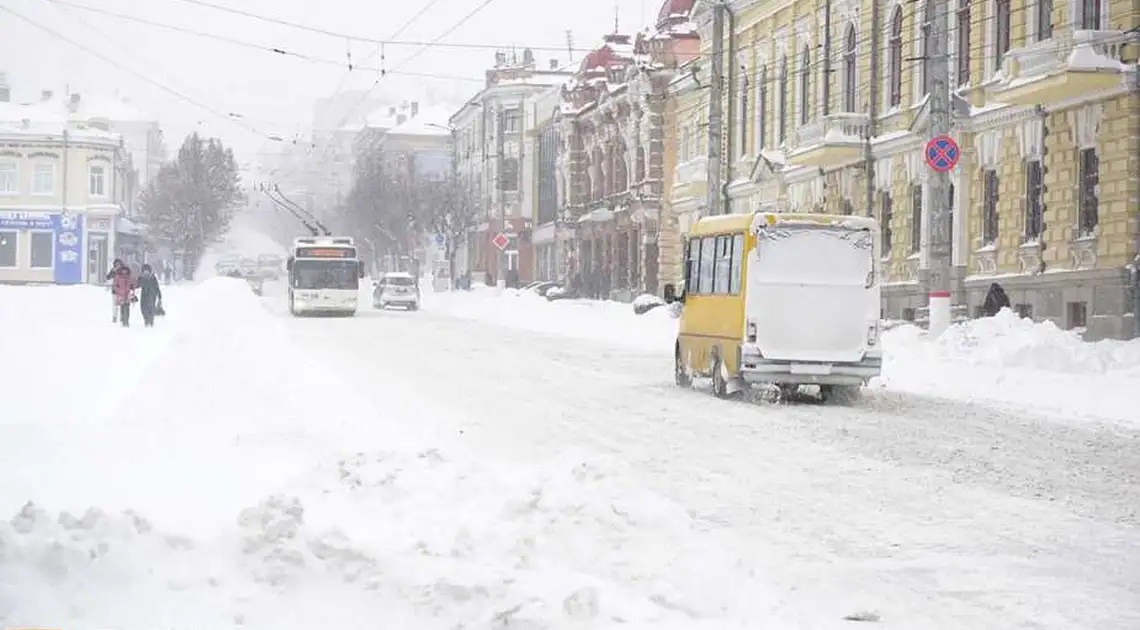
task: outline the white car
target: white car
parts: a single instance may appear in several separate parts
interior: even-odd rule
[[[384,274],[379,281],[374,284],[373,301],[375,309],[385,309],[391,306],[398,306],[410,310],[418,310],[420,303],[420,292],[417,282],[411,274],[403,272],[390,272]]]

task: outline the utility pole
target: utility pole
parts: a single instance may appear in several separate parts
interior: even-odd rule
[[[505,128],[506,113],[500,101],[497,105],[496,128],[496,145],[499,218],[498,225],[498,233],[506,233],[506,181],[504,177],[505,155]],[[500,249],[496,246],[497,254],[497,267],[496,286],[500,289],[505,288],[505,279],[506,259],[505,248]]]
[[[951,220],[949,192],[950,188],[949,173],[931,169],[928,179],[929,191],[927,198],[930,209],[929,230],[928,306],[929,310],[929,332],[931,336],[938,336],[949,327],[951,315]],[[925,51],[930,70],[929,127],[931,138],[949,134],[951,129],[948,54],[948,0],[935,0],[931,27],[932,31],[931,50]]]
[[[724,36],[725,8],[722,0],[713,3],[712,52],[710,62],[710,92],[709,97],[707,186],[706,214],[719,214],[721,210],[722,137],[723,133],[722,114],[722,103],[724,88]]]
[[[875,162],[873,152],[873,140],[877,133],[877,108],[879,96],[879,56],[876,52],[880,50],[880,32],[878,28],[871,28],[870,82],[868,112],[868,123],[866,129],[865,151],[866,217],[875,217]],[[871,25],[879,25],[879,0],[871,0]]]

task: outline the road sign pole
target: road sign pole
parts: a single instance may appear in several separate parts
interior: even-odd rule
[[[948,0],[934,0],[933,15],[927,17],[931,24],[930,49],[925,51],[927,70],[930,74],[929,119],[930,133],[934,141],[949,140],[938,145],[946,152],[949,147],[953,147],[953,155],[945,167],[927,152],[927,158],[932,170],[928,179],[927,204],[929,208],[928,232],[929,237],[927,288],[928,292],[929,334],[932,338],[940,335],[950,326],[951,316],[952,217],[950,209],[950,183],[949,172],[957,161],[958,153],[957,147],[949,137],[951,123],[948,52]]]

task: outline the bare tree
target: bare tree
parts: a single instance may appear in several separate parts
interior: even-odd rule
[[[477,224],[477,209],[466,188],[454,173],[450,173],[445,180],[432,182],[425,190],[427,196],[424,210],[427,224],[434,233],[443,236],[445,255],[448,262],[449,278],[455,281],[456,263],[455,259],[458,251],[458,245],[465,240],[469,232]]]

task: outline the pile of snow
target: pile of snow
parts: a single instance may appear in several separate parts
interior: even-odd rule
[[[1140,340],[1084,343],[1075,332],[1061,330],[1051,323],[1036,323],[1006,311],[996,317],[974,320],[953,326],[937,340],[928,340],[926,332],[908,324],[893,323],[882,336],[885,353],[883,375],[876,385],[887,390],[966,400],[972,399],[1019,408],[1031,408],[1069,418],[1097,419],[1140,424],[1140,420],[1126,393],[1140,388]],[[572,300],[547,301],[530,292],[482,290],[429,294],[427,307],[448,315],[572,338],[588,339],[660,353],[667,362],[676,336],[677,322],[671,309],[659,307],[637,317],[628,304],[604,301]]]
[[[171,314],[154,329],[123,329],[110,325],[107,294],[83,288],[6,289],[2,299],[27,304],[31,319],[5,309],[2,321],[38,341],[38,373],[13,360],[0,364],[5,390],[31,394],[8,402],[0,421],[0,458],[8,472],[0,478],[0,511],[12,518],[0,522],[0,621],[4,626],[89,628],[206,627],[308,628],[331,624],[407,628],[685,628],[804,627],[780,620],[782,598],[709,539],[683,508],[633,485],[623,463],[567,455],[536,470],[477,459],[456,444],[418,433],[419,420],[392,409],[375,410],[338,373],[291,343],[289,320],[272,316],[242,281],[217,277],[171,295]],[[100,398],[86,383],[92,379],[105,392]]]
[[[1064,415],[1140,421],[1124,393],[1140,386],[1140,340],[1084,342],[1075,331],[1063,331],[1051,322],[1038,323],[1005,310],[994,317],[973,320],[953,326],[937,339],[928,339],[926,332],[913,326],[900,326],[885,333],[883,340],[886,357],[881,384],[889,389],[962,398],[973,398],[1031,407]]]
[[[678,319],[669,308],[655,308],[641,315],[635,314],[629,303],[597,300],[571,299],[549,301],[533,291],[487,288],[480,287],[471,291],[457,291],[430,293],[425,296],[425,308],[453,316],[542,333],[581,339],[597,340],[649,350],[661,350],[671,354],[676,337]]]

